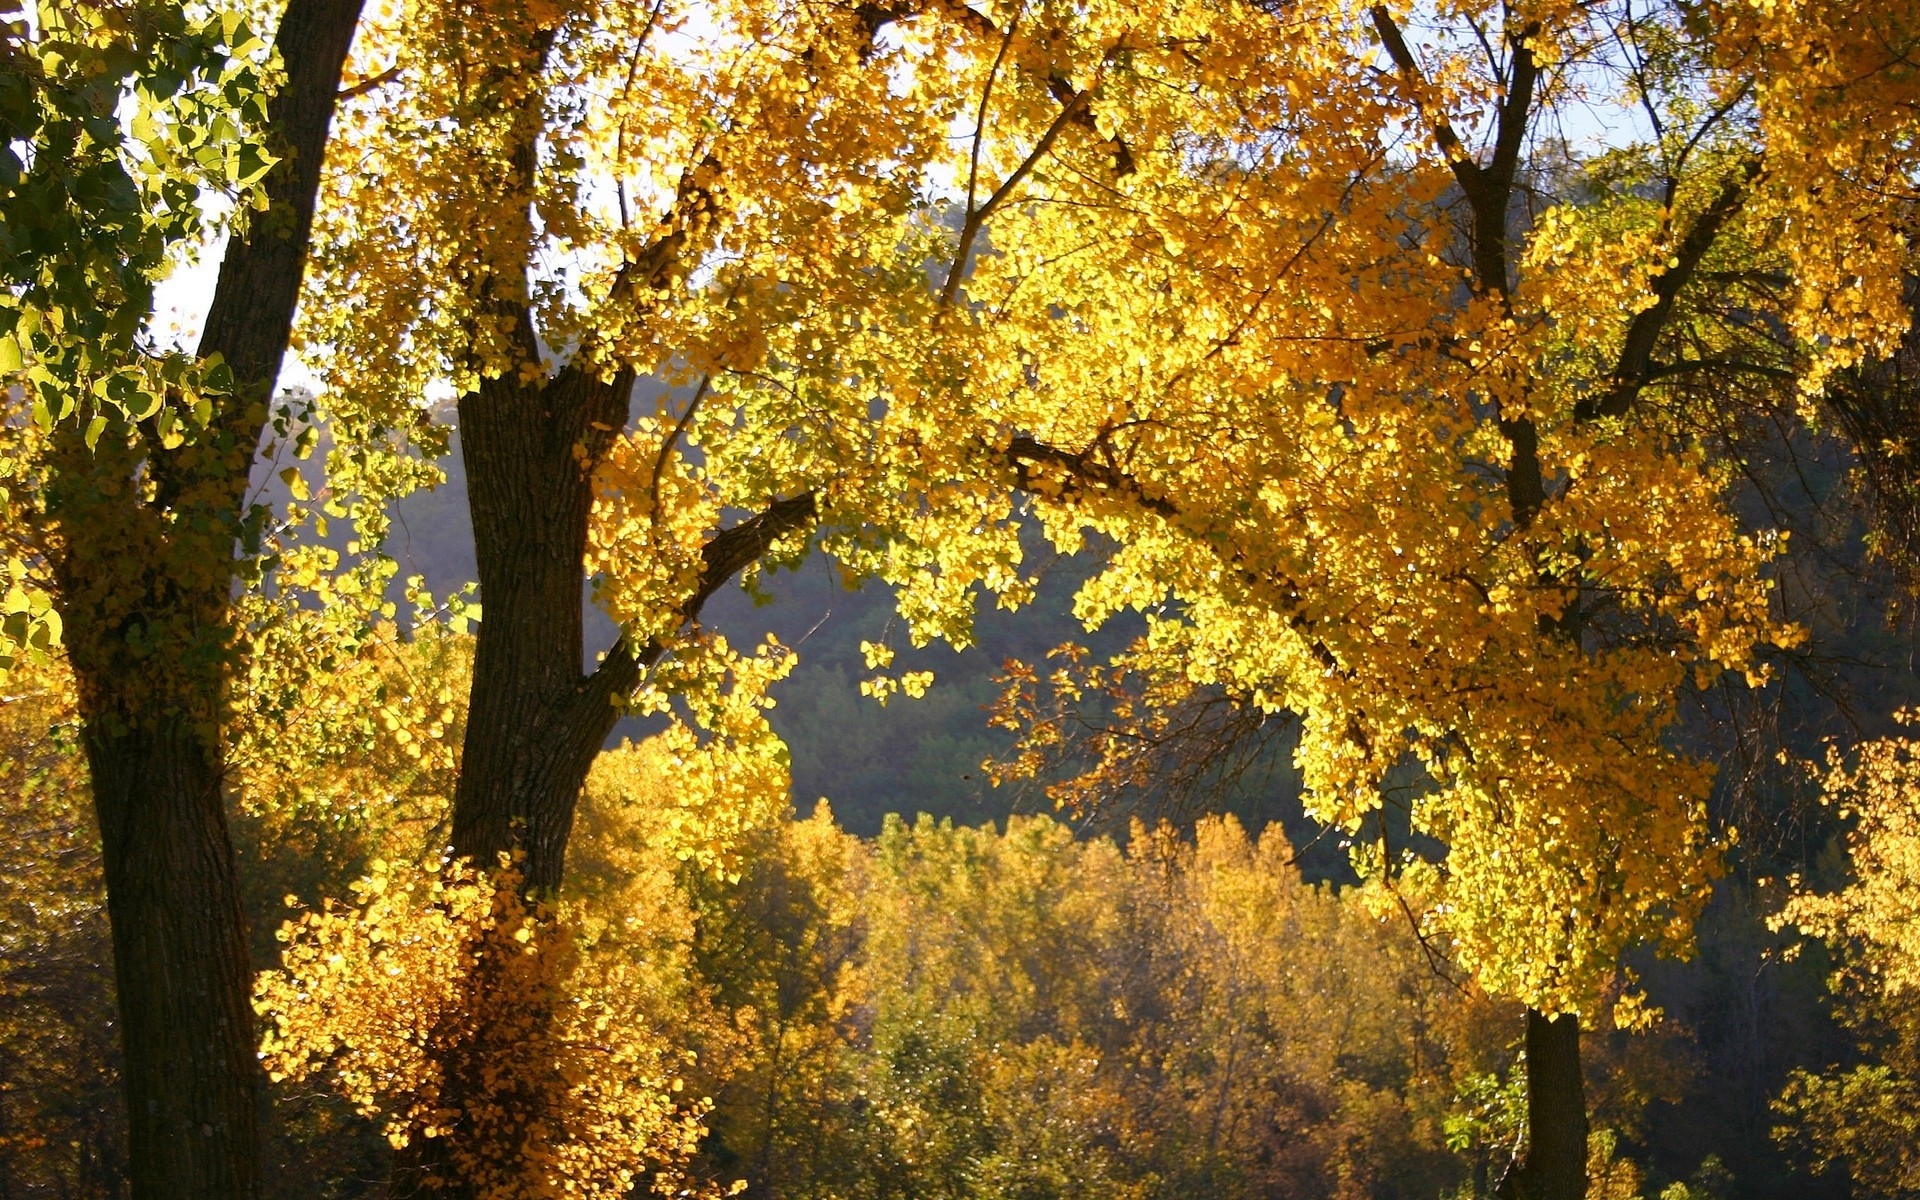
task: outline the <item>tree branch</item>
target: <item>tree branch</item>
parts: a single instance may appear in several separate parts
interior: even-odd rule
[[[1131,475],[1092,458],[1089,452],[1076,453],[1046,444],[1022,434],[1012,439],[1006,451],[1006,456],[1015,473],[1016,486],[1022,490],[1051,497],[1066,497],[1081,489],[1089,489],[1124,497],[1146,510],[1170,519],[1181,516],[1179,508],[1164,497],[1149,494]],[[1067,477],[1062,488],[1048,489],[1033,468],[1041,464],[1063,468]]]
[[[1076,108],[1078,113],[1071,122],[1098,134],[1086,94],[1074,88],[1070,79],[1050,71],[1042,79],[1050,94],[1065,108]],[[998,40],[1004,35],[989,17],[973,9],[962,0],[933,0],[933,7],[986,40]],[[1130,148],[1121,137],[1104,138],[1112,148],[1117,176],[1133,174],[1135,164]]]
[[[342,88],[336,93],[336,100],[343,102],[371,92],[400,77],[404,69],[398,64],[384,71],[350,86]]]
[[[695,621],[707,600],[733,577],[767,552],[775,542],[805,527],[819,515],[817,493],[809,490],[791,498],[775,501],[761,512],[717,534],[702,548],[702,570],[694,592],[682,603],[679,613],[682,623]],[[657,662],[664,653],[666,645],[657,637],[636,649],[627,635],[622,633],[593,672],[583,679],[577,692],[579,710],[596,711],[610,706],[638,683],[641,671]]]
[[[1463,187],[1476,185],[1480,172],[1446,115],[1427,112],[1419,94],[1426,85],[1418,61],[1386,6],[1376,5],[1370,9],[1370,16],[1388,54],[1406,81],[1409,100],[1429,123],[1436,141]]]
[[[939,303],[941,313],[950,307],[957,293],[972,247],[984,222],[990,217],[1047,153],[1061,132],[1073,119],[1087,100],[1088,92],[1075,93],[1074,105],[1063,110],[1017,168],[979,209],[969,212],[961,230],[954,260],[945,281]]]
[[[675,200],[659,222],[668,231],[650,242],[621,267],[610,290],[609,299],[619,299],[637,286],[656,291],[664,286],[691,239],[717,212],[720,189],[716,182],[722,170],[720,161],[710,152],[694,167],[684,172],[677,186]]]
[[[1652,358],[1658,339],[1670,320],[1679,294],[1694,276],[1701,261],[1710,250],[1724,225],[1737,213],[1762,170],[1760,158],[1750,157],[1739,167],[1681,241],[1669,266],[1657,275],[1650,286],[1656,303],[1632,316],[1608,390],[1598,399],[1584,398],[1575,405],[1574,418],[1580,423],[1625,415],[1644,387],[1658,375]]]

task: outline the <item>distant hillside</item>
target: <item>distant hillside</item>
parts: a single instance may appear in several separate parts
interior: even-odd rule
[[[1140,628],[1122,620],[1092,639],[1070,613],[1072,594],[1089,567],[1062,561],[1046,574],[1037,602],[1014,614],[989,607],[979,615],[976,645],[958,654],[942,643],[912,651],[898,623],[890,590],[876,583],[849,593],[825,558],[813,557],[795,571],[778,572],[763,581],[774,602],[758,607],[740,587],[726,588],[709,602],[703,619],[732,640],[750,644],[770,632],[799,652],[799,666],[776,690],[771,721],[792,752],[795,805],[804,812],[824,796],[845,828],[864,835],[877,834],[886,812],[925,813],[973,824],[1048,805],[1036,789],[993,789],[980,772],[981,761],[1008,748],[1008,735],[988,727],[986,710],[999,691],[993,679],[1009,657],[1035,661],[1069,639],[1114,648]],[[443,486],[400,502],[389,546],[404,575],[421,574],[436,594],[452,590],[475,579],[474,553],[465,497],[465,480],[457,449],[443,465],[449,477]],[[896,670],[933,670],[936,686],[921,700],[898,698],[884,707],[858,693],[865,667],[858,644],[888,639],[899,649]],[[1208,807],[1238,811],[1256,828],[1275,818],[1300,823],[1298,795],[1290,769],[1284,764]],[[613,626],[586,600],[589,652],[613,642]],[[645,736],[650,726],[629,720],[613,738]]]

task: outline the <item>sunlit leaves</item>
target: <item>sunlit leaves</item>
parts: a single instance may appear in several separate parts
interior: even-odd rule
[[[1849,754],[1829,752],[1823,798],[1853,823],[1845,836],[1852,874],[1843,887],[1826,893],[1799,886],[1775,921],[1827,941],[1839,961],[1832,980],[1841,1019],[1857,1035],[1861,1055],[1853,1064],[1834,1064],[1823,1071],[1797,1070],[1773,1107],[1793,1123],[1773,1130],[1776,1141],[1806,1150],[1817,1171],[1843,1165],[1857,1185],[1874,1195],[1897,1196],[1911,1192],[1920,1173],[1920,1127],[1914,1103],[1920,1095],[1920,1030],[1911,996],[1920,985],[1920,747],[1905,735],[1871,740]]]
[[[283,929],[283,966],[259,979],[255,1006],[273,1021],[261,1053],[276,1078],[324,1073],[366,1113],[379,1115],[396,1148],[424,1139],[444,1142],[442,1182],[493,1200],[571,1195],[625,1197],[649,1174],[657,1184],[683,1163],[697,1141],[699,1106],[681,1106],[678,1055],[634,1008],[636,964],[622,955],[593,954],[568,908],[548,913],[523,903],[510,868],[488,875],[460,865],[410,867],[376,861],[372,874],[355,884],[356,904],[306,913]]]
[[[108,5],[46,3],[7,23],[3,35],[7,63],[0,89],[0,319],[0,387],[7,389],[9,438],[0,452],[0,487],[32,494],[42,482],[48,441],[57,430],[77,429],[86,452],[144,438],[157,450],[176,450],[190,438],[210,437],[214,405],[234,388],[230,370],[216,358],[205,363],[155,345],[143,328],[152,315],[155,285],[257,197],[257,185],[275,161],[261,137],[273,65],[268,48],[237,10],[158,4]],[[55,627],[39,620],[7,625],[0,674],[17,651],[40,649]]]

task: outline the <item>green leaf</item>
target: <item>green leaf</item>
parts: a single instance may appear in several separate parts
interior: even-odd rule
[[[162,408],[162,397],[158,393],[139,390],[131,394],[128,410],[128,417],[136,422],[147,420],[155,416]],[[130,401],[135,399],[140,402],[137,411]]]
[[[202,376],[202,385],[206,390],[222,393],[230,393],[234,387],[234,378],[231,367],[220,354],[216,353],[206,360]]]
[[[177,414],[173,408],[163,407],[159,411],[156,423],[157,431],[162,447],[166,449],[173,449],[183,444],[185,438],[179,427],[180,423]]]
[[[229,164],[230,181],[239,187],[250,187],[266,174],[280,159],[267,154],[257,145],[248,143],[241,146]]]

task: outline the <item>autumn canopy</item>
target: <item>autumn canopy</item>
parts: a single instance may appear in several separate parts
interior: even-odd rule
[[[0,513],[4,513],[7,814],[54,812],[100,873],[111,931],[126,1167],[135,1200],[264,1195],[295,1144],[367,1161],[395,1196],[797,1195],[1192,1195],[1282,1152],[1236,1138],[1226,1112],[1374,1134],[1274,1133],[1320,1154],[1271,1193],[1390,1194],[1423,1150],[1417,1191],[1559,1200],[1638,1194],[1615,1140],[1659,1094],[1619,1046],[1673,1035],[1647,965],[1692,955],[1709,906],[1772,887],[1750,924],[1825,939],[1850,1028],[1893,1029],[1847,1075],[1800,1068],[1757,1101],[1868,1195],[1911,1195],[1916,1025],[1892,1014],[1920,976],[1913,753],[1880,689],[1851,738],[1756,741],[1740,706],[1774,703],[1872,636],[1806,602],[1802,563],[1846,560],[1857,605],[1880,613],[1911,587],[1913,233],[1920,214],[1920,6],[1901,0],[1555,0],[1383,5],[1313,0],[643,0],[290,0],[280,5],[46,1],[8,18],[0,93]],[[778,607],[794,570],[823,563],[892,613],[857,644],[869,702],[909,705],[944,685],[920,648],[975,645],[989,609],[1072,623],[1069,644],[1001,666],[983,778],[1113,833],[1130,798],[1188,823],[1226,796],[1221,763],[1258,760],[1286,773],[1290,820],[1343,853],[1338,890],[1301,885],[1280,830],[1135,825],[1123,849],[1032,822],[995,834],[893,824],[873,847],[793,812],[798,745],[775,718],[811,648],[769,618],[715,616],[739,584]],[[1402,1018],[1445,1035],[1380,1034],[1362,1050],[1288,1050],[1288,1025],[1326,1020],[1272,964],[1297,952],[1398,981]],[[473,541],[465,581],[410,578],[396,514],[445,481]],[[988,962],[1046,931],[1049,862],[1088,939],[996,975],[906,931],[954,919]],[[1062,961],[1113,962],[1162,940],[1200,991],[1119,972],[1100,1003],[1047,990]],[[1862,519],[1821,526],[1783,490],[1782,446],[1847,479]],[[1230,1062],[1250,1028],[1214,991],[1246,971],[1269,1065],[1243,1078],[1169,1049],[1181,1028]],[[1367,1103],[1303,1101],[1276,1082],[1404,1056]],[[1821,834],[1852,867],[1814,887],[1805,813],[1770,799],[1798,787],[1829,799]],[[934,1060],[985,1098],[971,1116],[935,1103]],[[1001,1161],[1064,1165],[1055,1184],[990,1183]],[[1169,1098],[1220,1089],[1211,1125]],[[1012,1141],[939,1150],[962,1127]],[[832,1176],[834,1154],[896,1173]]]

